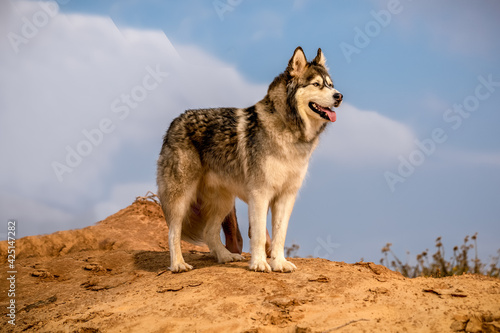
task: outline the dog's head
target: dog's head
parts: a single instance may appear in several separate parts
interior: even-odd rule
[[[343,95],[335,89],[327,68],[325,64],[326,60],[320,48],[315,58],[310,62],[307,61],[304,53],[301,47],[297,47],[293,55],[288,64],[285,74],[287,74],[287,81],[286,85],[289,104],[296,108],[303,118],[305,116],[315,119],[320,119],[333,122],[336,120],[336,114],[334,108],[339,107],[343,99]]]

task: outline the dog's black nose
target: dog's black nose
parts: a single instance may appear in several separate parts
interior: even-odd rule
[[[342,94],[337,92],[337,94],[336,92],[333,96],[333,98],[336,99],[334,100],[339,102],[343,100],[343,96]]]

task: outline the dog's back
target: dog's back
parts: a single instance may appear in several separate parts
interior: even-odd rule
[[[173,121],[165,136],[158,164],[158,183],[162,186],[172,186],[164,182],[166,172],[171,173],[170,177],[184,184],[187,178],[200,178],[208,173],[219,175],[227,181],[233,181],[239,184],[244,180],[247,173],[248,163],[252,163],[251,156],[248,152],[256,148],[251,146],[259,141],[256,137],[258,132],[254,124],[258,116],[255,112],[255,107],[245,109],[227,108],[188,110]]]

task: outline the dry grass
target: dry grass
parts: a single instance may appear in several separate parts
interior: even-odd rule
[[[445,252],[441,237],[436,238],[436,252],[430,256],[428,249],[424,251],[416,256],[417,264],[412,266],[407,262],[403,263],[391,249],[392,244],[388,243],[381,250],[385,257],[379,261],[382,265],[399,272],[405,276],[412,278],[421,276],[428,277],[441,277],[466,274],[478,274],[496,277],[500,277],[500,269],[499,265],[500,255],[500,248],[497,252],[497,256],[492,256],[490,264],[485,264],[478,258],[477,245],[477,233],[471,237],[466,236],[462,245],[453,247],[453,256],[448,260],[446,259]],[[389,253],[392,257],[392,260],[389,259]]]

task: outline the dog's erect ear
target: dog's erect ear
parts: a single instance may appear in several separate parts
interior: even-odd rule
[[[303,73],[304,70],[307,64],[307,61],[304,53],[301,47],[300,46],[295,49],[295,50],[293,55],[288,64],[287,70],[291,76],[296,77],[294,76],[298,76]]]
[[[318,48],[317,55],[313,60],[312,63],[314,63],[322,66],[326,68],[326,59],[323,54],[321,48]]]

